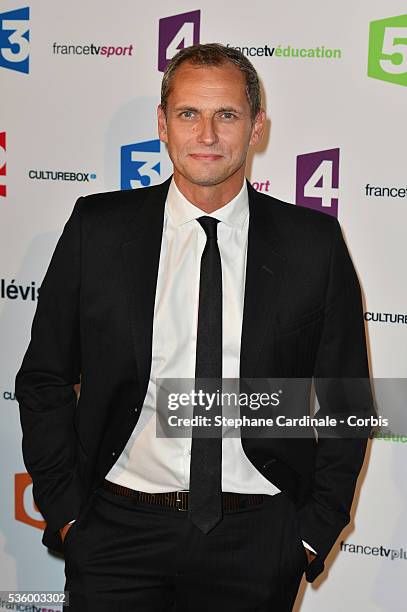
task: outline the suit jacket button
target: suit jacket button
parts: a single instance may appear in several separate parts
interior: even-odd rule
[[[114,452],[112,452],[112,456],[115,456],[117,454]]]

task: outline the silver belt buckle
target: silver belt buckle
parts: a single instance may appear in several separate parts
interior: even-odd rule
[[[187,511],[187,508],[185,508],[181,507],[182,501],[182,497],[181,499],[180,493],[187,492],[189,492],[189,490],[180,490],[182,491],[177,491],[176,498],[176,506],[178,511]]]

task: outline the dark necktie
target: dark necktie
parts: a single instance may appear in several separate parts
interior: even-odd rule
[[[205,393],[221,393],[222,375],[222,274],[220,254],[217,241],[217,226],[218,220],[207,216],[196,219],[205,231],[207,240],[201,259],[195,377],[196,391],[201,390]],[[209,431],[207,427],[193,426],[192,433],[190,476],[189,511],[190,520],[203,532],[208,533],[222,518],[221,480],[222,446],[221,428],[215,427],[216,432],[220,429],[220,433],[215,434],[213,425]],[[213,406],[208,412],[201,406],[194,406],[194,416],[210,416],[213,420],[216,414],[221,414],[221,406]]]

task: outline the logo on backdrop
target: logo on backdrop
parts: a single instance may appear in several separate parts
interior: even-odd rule
[[[27,7],[6,12],[0,13],[0,67],[9,69],[24,73],[29,73],[29,30],[28,26],[29,22],[29,8]]]
[[[348,543],[341,540],[340,547],[341,552],[370,556],[376,556],[393,561],[396,560],[407,560],[407,551],[403,547],[395,548],[388,548],[382,545],[377,545],[373,546],[364,544],[360,544]]]
[[[270,180],[268,179],[264,181],[251,181],[251,184],[254,189],[260,192],[270,192]]]
[[[397,186],[381,186],[366,184],[364,189],[366,197],[377,197],[381,198],[385,197],[390,198],[407,198],[407,186],[403,187]]]
[[[164,72],[170,59],[181,49],[195,44],[199,44],[200,40],[200,10],[197,10],[159,19],[159,34],[158,57],[158,70]]]
[[[28,301],[34,301],[38,300],[40,289],[40,287],[36,287],[36,282],[34,281],[27,285],[16,285],[15,279],[13,279],[8,283],[6,279],[2,278],[0,280],[0,299],[4,299]]]
[[[94,173],[83,172],[61,171],[44,170],[40,170],[30,169],[28,173],[29,178],[33,180],[41,180],[64,181],[88,182],[97,178],[97,175]]]
[[[15,519],[21,522],[40,529],[45,529],[46,524],[34,501],[32,493],[32,479],[28,473],[19,473],[15,475]]]
[[[401,313],[382,312],[378,312],[366,311],[364,314],[364,318],[367,322],[384,323],[389,323],[407,325],[407,314]]]
[[[3,392],[3,398],[4,400],[8,400],[15,401],[16,399],[14,390],[13,392],[7,390]]]
[[[0,132],[0,197],[6,197],[7,193],[7,187],[3,182],[6,175],[6,132]]]
[[[297,155],[296,181],[296,204],[310,208],[337,217],[338,213],[339,162],[339,148]]]
[[[392,431],[388,432],[374,431],[373,434],[373,438],[380,441],[387,442],[392,442],[406,444],[407,442],[407,435],[394,434]]]
[[[407,14],[370,22],[368,59],[368,76],[377,79],[400,85],[407,86]]]
[[[161,140],[155,139],[121,146],[121,189],[131,189],[153,185],[160,178],[161,172]]]
[[[279,58],[283,60],[287,58],[312,59],[342,59],[342,50],[339,48],[330,48],[323,45],[307,47],[298,47],[294,45],[286,44],[263,44],[260,46],[235,46],[228,43],[225,46],[240,50],[245,56],[252,57],[260,57]]]
[[[133,56],[134,48],[133,44],[117,46],[113,45],[103,45],[91,43],[81,44],[61,43],[53,42],[52,49],[53,55],[81,55],[101,56],[107,58],[115,56]]]

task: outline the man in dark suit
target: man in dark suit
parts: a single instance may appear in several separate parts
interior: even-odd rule
[[[278,438],[250,436],[245,429],[235,438],[161,438],[156,435],[157,379],[286,378],[368,378],[368,368],[359,284],[336,219],[257,193],[244,178],[247,149],[260,143],[265,123],[257,73],[241,52],[211,43],[182,49],[171,61],[164,76],[158,116],[159,138],[167,144],[175,174],[161,185],[132,191],[99,194],[79,199],[59,241],[41,288],[31,341],[16,380],[16,395],[20,404],[25,464],[33,480],[33,496],[47,523],[42,543],[65,554],[67,586],[73,610],[178,610],[290,611],[304,570],[310,582],[323,570],[324,560],[349,517],[356,481],[364,458],[366,439],[322,437]],[[360,409],[350,401],[342,412]],[[73,386],[81,382],[79,402]]]

